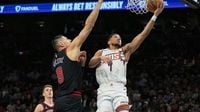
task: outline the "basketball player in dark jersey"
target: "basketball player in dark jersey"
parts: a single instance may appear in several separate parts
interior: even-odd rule
[[[53,89],[51,85],[45,85],[43,88],[42,96],[44,97],[43,101],[37,105],[34,111],[35,112],[53,112],[54,105],[53,98]]]
[[[97,4],[93,10],[87,18],[85,22],[85,26],[84,27],[79,34],[79,35],[74,38],[73,41],[62,35],[59,35],[54,38],[53,42],[53,46],[57,53],[55,56],[53,63],[53,68],[57,76],[58,88],[56,95],[55,104],[55,108],[54,112],[82,112],[80,84],[81,84],[82,71],[81,62],[82,56],[84,56],[82,52],[80,52],[80,49],[82,45],[92,30],[99,14],[99,11],[102,4],[103,0],[98,0]]]

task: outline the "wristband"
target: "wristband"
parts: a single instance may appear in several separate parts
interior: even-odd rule
[[[155,22],[157,18],[157,16],[153,15],[151,19],[151,20]]]

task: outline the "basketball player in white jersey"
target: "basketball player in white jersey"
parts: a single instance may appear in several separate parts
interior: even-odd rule
[[[126,84],[126,66],[128,61],[131,54],[134,53],[144,40],[149,34],[153,27],[158,16],[162,11],[164,9],[164,5],[162,4],[155,10],[154,14],[145,27],[143,31],[139,34],[129,43],[121,47],[121,38],[119,34],[112,34],[109,38],[107,43],[109,47],[100,51],[99,49],[91,59],[89,63],[89,67],[91,68],[95,68],[96,66],[96,78],[99,85],[97,96],[97,112],[128,112],[129,110],[128,98],[127,94],[127,90],[125,86]]]

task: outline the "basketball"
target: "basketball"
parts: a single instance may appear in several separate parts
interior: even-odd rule
[[[153,13],[154,13],[154,12],[157,8],[158,7],[163,3],[163,0],[147,0],[147,10]]]

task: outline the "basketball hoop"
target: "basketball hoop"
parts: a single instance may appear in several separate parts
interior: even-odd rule
[[[148,12],[147,7],[147,5],[146,0],[128,0],[128,4],[127,4],[126,8],[132,12],[138,14],[144,14]]]

